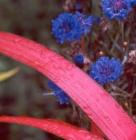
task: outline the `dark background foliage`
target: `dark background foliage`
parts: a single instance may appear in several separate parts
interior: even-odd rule
[[[59,119],[67,121],[71,113],[71,106],[60,106],[56,101],[55,96],[46,96],[43,94],[49,91],[46,84],[47,80],[46,78],[36,71],[30,68],[12,60],[0,54],[0,71],[3,71],[11,69],[15,67],[19,67],[20,69],[19,73],[15,76],[5,81],[0,83],[0,114],[11,115],[23,115],[36,117],[41,118],[52,118]],[[57,46],[56,41],[52,39],[51,30],[51,21],[58,13],[62,11],[62,2],[57,0],[0,0],[0,31],[5,31],[10,32],[21,35],[44,44],[57,51]],[[0,139],[5,140],[54,140],[61,139],[56,137],[49,134],[45,133],[37,129],[27,127],[23,126],[4,124],[0,124]]]

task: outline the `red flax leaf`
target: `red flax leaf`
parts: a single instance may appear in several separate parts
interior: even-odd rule
[[[18,117],[4,116],[0,116],[0,122],[10,123],[14,123],[24,125],[31,126],[37,128],[39,128],[43,130],[58,136],[63,138],[67,140],[105,140],[101,138],[100,138],[95,135],[93,135],[87,131],[83,129],[80,129],[76,127],[69,124],[65,123],[61,121],[50,119],[39,119],[28,117]]]
[[[53,81],[67,93],[84,111],[96,124],[110,140],[136,140],[136,125],[132,120],[116,101],[101,87],[89,77],[82,71],[73,64],[66,60],[64,58],[48,49],[44,46],[35,42],[9,33],[5,33],[1,32],[0,35],[0,52],[14,59],[30,66],[37,70],[49,78]]]

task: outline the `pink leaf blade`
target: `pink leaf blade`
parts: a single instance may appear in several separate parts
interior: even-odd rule
[[[132,120],[117,102],[101,87],[83,72],[73,64],[69,62],[59,55],[53,52],[46,48],[42,45],[24,38],[8,33],[0,33],[0,52],[14,59],[30,66],[37,70],[52,80],[68,94],[84,111],[88,116],[89,118],[93,120],[110,140],[136,140],[136,125]]]
[[[4,116],[0,116],[0,122],[7,123],[13,123],[23,125],[25,125],[41,129],[42,130],[48,132],[65,139],[68,140],[103,140],[103,139],[98,137],[95,135],[93,135],[87,131],[83,129],[81,129],[72,125],[69,124],[62,121],[50,119],[40,119],[29,117],[19,116],[21,117]]]

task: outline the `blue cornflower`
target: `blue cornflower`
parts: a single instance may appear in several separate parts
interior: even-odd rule
[[[85,15],[81,14],[78,12],[74,14],[70,13],[65,13],[67,12],[60,14],[56,19],[52,21],[52,32],[59,42],[62,44],[65,42],[70,42],[78,40],[80,40],[82,36],[89,32],[92,25],[95,20],[93,19],[96,19],[92,16],[86,17]]]
[[[84,61],[84,56],[81,54],[77,54],[73,57],[73,61],[76,63],[74,64],[83,65]]]
[[[54,94],[54,97],[55,95],[57,99],[60,104],[69,104],[69,101],[70,99],[63,90],[56,85],[56,84],[49,80],[48,83],[49,88],[53,90]]]
[[[111,59],[108,57],[102,56],[104,57],[100,57],[92,66],[89,75],[90,73],[90,76],[100,84],[102,85],[106,84],[110,82],[112,82],[118,79],[122,73],[123,72],[123,68],[121,63],[120,60],[119,60],[115,58],[111,58]]]
[[[85,34],[89,33],[93,24],[96,23],[97,25],[100,21],[100,18],[96,16],[87,16],[83,14],[79,13],[81,12],[76,12],[76,16],[77,16],[82,26],[84,33]]]
[[[130,0],[102,0],[102,8],[104,13],[109,19],[113,19],[120,20],[127,19],[125,18],[129,15],[128,14],[132,9],[131,3]]]
[[[52,31],[54,35],[62,45],[65,42],[71,42],[77,40],[79,40],[83,34],[83,29],[79,21],[78,17],[73,14],[69,13],[63,13],[59,15],[56,19],[52,21]]]

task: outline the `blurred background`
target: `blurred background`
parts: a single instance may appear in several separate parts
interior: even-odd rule
[[[0,114],[9,115],[22,115],[31,116],[39,118],[51,118],[60,119],[66,121],[73,122],[73,120],[69,120],[71,112],[71,105],[65,106],[59,105],[56,101],[55,96],[45,96],[45,93],[49,91],[47,87],[47,79],[42,75],[36,71],[24,65],[14,61],[9,58],[4,56],[0,54],[0,72],[6,71],[12,69],[16,67],[20,68],[19,72],[13,77],[2,82],[0,82]],[[62,5],[63,1],[57,0],[0,0],[0,31],[4,31],[11,32],[16,34],[21,35],[41,43],[45,44],[56,51],[59,51],[57,45],[56,40],[52,39],[51,30],[51,20],[59,14],[63,9]],[[0,124],[0,139],[3,140],[60,140],[60,139],[50,134],[42,132],[40,130],[23,126],[4,124]]]

